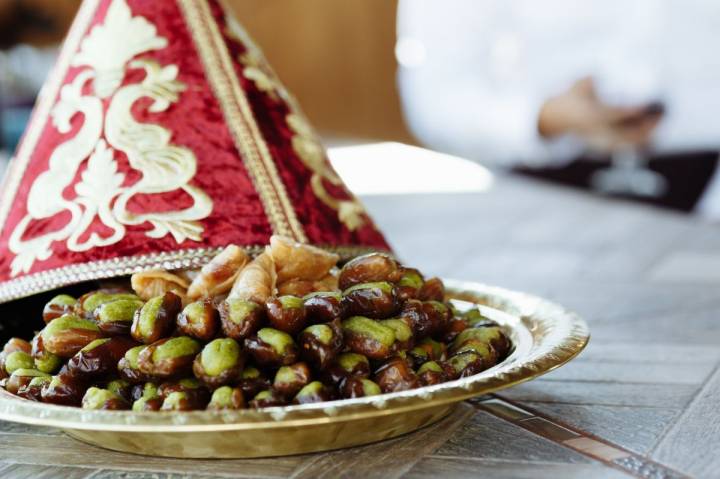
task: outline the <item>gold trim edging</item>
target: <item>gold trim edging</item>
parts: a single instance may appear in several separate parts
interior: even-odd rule
[[[31,274],[26,276],[0,283],[0,303],[86,281],[111,278],[126,275],[157,268],[161,268],[169,270],[189,268],[199,268],[205,264],[223,249],[222,247],[186,249],[171,252],[166,252],[115,258],[71,265]],[[337,253],[343,261],[362,254],[379,250],[377,248],[354,246],[319,246],[323,249]],[[248,254],[254,255],[262,251],[264,246],[257,245],[244,247]]]
[[[304,231],[298,220],[265,142],[254,119],[249,103],[240,86],[225,44],[205,0],[177,0],[197,48],[209,82],[222,110],[228,127],[233,135],[236,145],[260,197],[274,233],[289,236],[300,242],[308,242]]]
[[[86,0],[81,5],[75,20],[67,36],[62,50],[56,64],[41,91],[15,158],[9,164],[0,188],[0,234],[5,231],[7,217],[21,181],[40,136],[48,121],[49,116],[71,62],[81,42],[96,11],[97,0]]]

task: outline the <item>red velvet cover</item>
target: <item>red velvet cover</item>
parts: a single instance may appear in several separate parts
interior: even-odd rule
[[[231,243],[249,246],[265,245],[273,232],[323,246],[389,249],[383,237],[330,167],[324,152],[296,104],[242,30],[216,0],[105,0],[84,3],[66,42],[57,65],[46,84],[22,142],[4,180],[0,210],[0,301],[85,279],[110,276],[157,265],[158,253],[166,252],[162,259],[178,259]],[[151,255],[134,262],[126,258]]]

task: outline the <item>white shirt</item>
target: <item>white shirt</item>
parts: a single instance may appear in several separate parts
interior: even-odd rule
[[[398,40],[396,52],[400,66],[399,83],[408,124],[419,139],[434,148],[489,163],[508,165],[519,162],[542,164],[566,162],[581,152],[582,146],[574,137],[545,142],[537,133],[537,115],[543,102],[585,76],[593,76],[602,98],[612,104],[634,105],[660,99],[667,110],[654,135],[653,149],[664,152],[720,148],[720,0],[401,0],[398,12]]]

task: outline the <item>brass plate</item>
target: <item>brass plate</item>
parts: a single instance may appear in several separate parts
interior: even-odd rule
[[[560,306],[537,297],[482,284],[445,280],[448,292],[453,301],[477,303],[484,314],[501,324],[513,341],[515,350],[503,363],[474,376],[413,390],[376,396],[323,403],[267,408],[263,410],[172,412],[93,411],[21,400],[3,391],[0,395],[0,419],[43,426],[62,428],[71,436],[85,442],[110,449],[149,455],[190,458],[239,458],[277,456],[336,449],[391,438],[433,423],[448,414],[456,403],[472,397],[503,389],[540,376],[564,364],[578,354],[588,342],[589,332],[586,323],[576,315]]]

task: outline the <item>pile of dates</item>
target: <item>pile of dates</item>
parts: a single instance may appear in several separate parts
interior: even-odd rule
[[[172,272],[159,270],[133,275],[130,289],[100,289],[76,298],[65,295],[56,296],[43,309],[44,328],[29,342],[15,337],[5,344],[0,357],[0,384],[9,392],[27,400],[92,409],[143,411],[258,408],[353,398],[412,389],[476,374],[504,360],[513,346],[499,326],[473,309],[461,312],[445,300],[444,287],[439,278],[425,279],[418,270],[405,267],[389,256],[375,253],[355,258],[338,269],[336,255],[275,236],[265,252],[251,260],[238,246],[228,247],[200,271]]]

